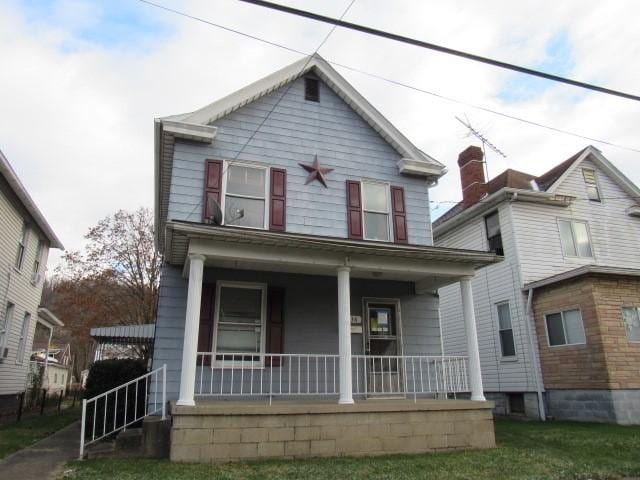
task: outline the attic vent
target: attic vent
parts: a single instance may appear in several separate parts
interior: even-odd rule
[[[305,77],[305,99],[310,101],[319,102],[319,80],[315,78]]]

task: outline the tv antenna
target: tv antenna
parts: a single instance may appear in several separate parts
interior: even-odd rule
[[[463,120],[457,116],[455,116],[456,120],[457,120],[469,130],[469,134],[473,135],[477,138],[482,142],[482,151],[483,149],[485,167],[487,178],[487,182],[489,178],[488,169],[485,150],[485,146],[487,146],[493,151],[504,158],[508,158],[506,154],[488,140],[485,135],[484,135],[471,125],[470,121],[468,119],[465,114],[465,120]]]

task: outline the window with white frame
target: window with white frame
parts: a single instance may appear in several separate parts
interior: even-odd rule
[[[369,182],[363,181],[362,184],[363,209],[364,239],[369,240],[390,241],[390,202],[389,185],[382,183]]]
[[[586,189],[587,193],[587,198],[592,201],[600,202],[601,199],[597,183],[596,174],[594,169],[583,168],[582,171]]]
[[[587,222],[581,221],[567,220],[559,219],[558,222],[562,247],[564,255],[570,257],[593,257]]]
[[[629,341],[636,342],[640,342],[640,307],[622,307],[622,315],[626,330]]]
[[[15,268],[21,271],[25,255],[28,236],[28,228],[26,223],[24,223],[22,229],[21,237],[18,245],[18,249],[15,264]]]
[[[32,281],[35,283],[38,283],[40,275],[41,264],[43,247],[43,241],[39,237],[38,241],[35,258],[34,260]]]
[[[556,346],[569,345],[586,344],[585,332],[580,310],[578,309],[573,309],[545,315],[549,346]]]
[[[25,313],[20,334],[20,335],[16,352],[16,364],[22,364],[24,360],[25,354],[25,349],[30,327],[31,317],[30,313]]]
[[[221,282],[218,286],[214,349],[219,354],[241,354],[237,356],[230,356],[217,355],[217,360],[242,361],[257,361],[259,354],[264,352],[264,341],[266,309],[266,285],[258,284],[228,283]]]
[[[5,350],[9,333],[11,326],[14,311],[15,307],[13,303],[8,302],[3,316],[0,320],[0,362],[5,358]]]
[[[497,304],[497,309],[499,329],[499,334],[502,357],[508,358],[516,355],[513,329],[510,311],[510,306],[508,302]]]
[[[259,228],[265,229],[268,225],[267,212],[267,190],[268,168],[259,166],[239,164],[228,164],[225,176],[224,219],[225,225]]]

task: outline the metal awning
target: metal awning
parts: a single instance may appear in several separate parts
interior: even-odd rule
[[[155,324],[146,324],[142,325],[138,325],[116,326],[91,328],[90,335],[98,344],[129,345],[153,344],[155,333]]]

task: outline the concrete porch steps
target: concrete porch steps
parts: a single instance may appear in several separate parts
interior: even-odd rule
[[[130,428],[125,431],[119,432],[115,438],[104,441],[100,441],[87,447],[85,451],[85,458],[91,459],[100,458],[128,458],[135,457],[158,458],[168,458],[169,454],[170,426],[170,419],[163,420],[153,417],[148,417],[144,420],[141,428]]]

